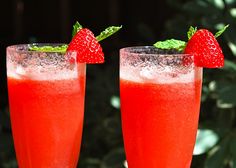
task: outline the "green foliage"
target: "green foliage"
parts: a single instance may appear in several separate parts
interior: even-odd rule
[[[218,39],[226,58],[225,67],[221,69],[204,69],[204,78],[202,90],[202,97],[199,130],[203,130],[197,142],[196,148],[200,148],[201,151],[193,157],[193,163],[191,168],[236,168],[236,162],[236,91],[236,21],[236,11],[235,13],[236,0],[167,0],[170,10],[175,11],[172,18],[168,16],[163,32],[157,32],[163,35],[163,39],[170,37],[179,37],[179,39],[185,39],[188,26],[193,25],[199,28],[206,28],[213,32],[217,32],[229,23],[230,27]],[[85,116],[83,138],[80,158],[78,167],[83,168],[123,168],[125,157],[124,153],[121,126],[119,97],[118,46],[112,47],[109,44],[109,52],[105,51],[106,57],[106,63],[103,65],[88,65],[87,74]],[[0,168],[17,168],[14,151],[10,126],[9,112],[7,108],[3,107],[0,111]],[[140,32],[153,35],[153,34],[145,31],[149,29],[145,27],[145,30]],[[204,134],[204,130],[210,130],[211,134]],[[207,143],[210,138],[211,142]],[[160,24],[153,22],[154,24]]]
[[[185,33],[184,27],[188,27],[190,25],[196,25],[199,29],[204,28],[208,29],[212,32],[220,31],[215,35],[217,36],[223,31],[221,31],[228,27],[226,25],[230,25],[227,30],[218,39],[226,59],[224,68],[220,69],[204,69],[204,79],[202,93],[202,97],[200,121],[200,129],[208,129],[214,131],[218,138],[217,143],[213,143],[209,148],[203,148],[202,152],[200,152],[203,158],[198,161],[196,155],[193,159],[193,168],[199,168],[196,162],[201,162],[205,163],[200,167],[207,168],[236,168],[236,144],[235,134],[236,124],[236,67],[236,40],[235,36],[236,32],[236,21],[235,23],[236,16],[235,12],[236,0],[190,0],[184,2],[172,0],[168,0],[168,4],[174,9],[178,11],[173,18],[167,21],[166,25],[165,36],[177,36]],[[201,149],[205,146],[205,141],[198,141],[196,145]]]

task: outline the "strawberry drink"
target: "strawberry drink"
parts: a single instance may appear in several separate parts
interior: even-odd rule
[[[122,127],[126,156],[129,168],[190,168],[193,150],[195,142],[200,108],[200,104],[202,80],[202,67],[215,68],[224,66],[224,57],[221,49],[214,36],[207,30],[197,30],[191,27],[188,33],[189,41],[187,42],[172,39],[156,43],[152,46],[128,47],[120,50],[120,87],[121,105]]]
[[[142,168],[146,167],[151,168],[187,168],[190,166],[195,139],[196,135],[200,104],[202,72],[202,68],[195,67],[192,63],[185,66],[182,61],[189,57],[194,58],[190,55],[184,55],[167,53],[158,50],[152,47],[133,47],[120,50],[120,91],[121,99],[122,125],[126,154],[129,168]]]
[[[7,71],[10,114],[14,141],[15,149],[19,168],[76,168],[79,156],[83,124],[84,109],[86,64],[95,64],[104,62],[104,55],[101,47],[98,42],[113,34],[121,28],[112,26],[104,30],[99,36],[95,37],[93,33],[88,29],[83,27],[77,22],[74,26],[72,41],[68,44],[30,44],[9,46],[7,49]]]
[[[15,147],[19,168],[61,168],[75,168],[78,160],[81,140],[84,111],[85,83],[85,69],[86,65],[83,63],[69,62],[64,54],[56,52],[45,52],[29,51],[28,45],[16,45],[7,48],[7,70],[10,112]],[[76,52],[66,53],[68,57],[75,57]]]

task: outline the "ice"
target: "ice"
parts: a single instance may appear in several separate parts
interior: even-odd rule
[[[196,73],[194,69],[195,68],[190,69],[187,71],[183,69],[184,70],[173,70],[173,68],[169,67],[165,67],[164,69],[158,68],[154,66],[148,66],[146,67],[142,67],[134,69],[130,68],[125,68],[121,69],[120,73],[120,77],[123,79],[142,83],[146,82],[155,83],[180,83],[193,82],[196,77]]]
[[[154,80],[156,77],[156,68],[155,67],[151,67],[147,66],[148,67],[141,68],[140,73],[139,74],[142,79],[147,80]]]
[[[25,69],[25,68],[21,66],[18,66],[10,70],[8,70],[8,76],[17,79],[24,79],[41,80],[61,80],[77,78],[78,76],[78,72],[75,70],[71,70],[67,69],[55,71],[43,71],[41,72],[40,68],[36,69],[33,69],[29,68]]]

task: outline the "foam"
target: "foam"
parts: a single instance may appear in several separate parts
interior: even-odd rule
[[[17,79],[24,79],[41,80],[39,81],[46,80],[59,80],[74,79],[78,77],[78,73],[75,69],[74,71],[70,70],[65,70],[50,72],[40,72],[40,70],[36,71],[37,70],[26,71],[22,68],[16,68],[15,72],[13,71],[8,72],[7,75],[9,77]]]
[[[173,70],[172,68],[168,68],[158,69],[156,67],[150,66],[152,67],[133,68],[129,67],[122,67],[120,71],[120,78],[126,80],[132,81],[140,83],[144,83],[148,82],[153,83],[186,83],[195,81],[196,79],[200,79],[202,75],[201,70],[202,72],[201,68],[193,68],[177,70]]]

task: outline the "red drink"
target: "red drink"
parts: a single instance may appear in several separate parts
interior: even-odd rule
[[[179,55],[173,56],[169,55],[163,56],[158,55],[152,51],[146,51],[153,53],[149,54],[144,53],[142,54],[133,53],[132,49],[121,49],[120,88],[122,119],[122,127],[124,139],[125,149],[127,159],[129,168],[189,168],[191,163],[192,156],[197,130],[200,104],[201,88],[201,68],[194,67],[194,65],[183,66],[180,62],[184,56]],[[134,50],[140,50],[139,47]],[[157,55],[153,58],[150,58],[154,55]]]
[[[32,57],[32,53],[25,53],[9,47],[8,54],[8,85],[11,121],[15,148],[19,167],[22,168],[74,168],[76,167],[79,155],[82,132],[84,109],[85,79],[85,64],[71,64],[65,60],[63,54],[46,53],[47,57],[43,57],[42,53],[33,53],[34,57]],[[40,55],[44,58],[37,59]],[[25,67],[23,66],[24,61],[26,61]],[[54,65],[51,63],[57,61]],[[33,62],[37,64],[32,66]]]

